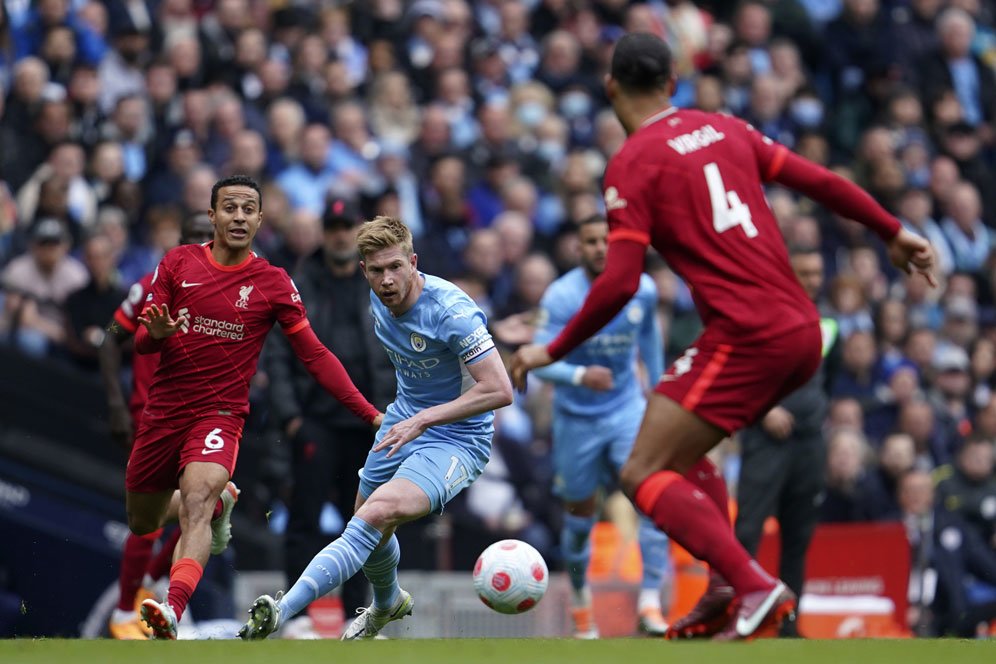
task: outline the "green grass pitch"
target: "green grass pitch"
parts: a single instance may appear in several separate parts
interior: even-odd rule
[[[548,663],[583,664],[708,664],[728,662],[738,664],[868,664],[872,663],[991,664],[996,661],[996,641],[915,640],[783,641],[770,640],[744,644],[678,643],[641,639],[627,639],[586,642],[546,639],[487,639],[403,640],[350,643],[331,641],[272,641],[245,643],[238,641],[125,642],[102,640],[24,640],[0,641],[0,662],[6,664],[237,664],[544,664]]]

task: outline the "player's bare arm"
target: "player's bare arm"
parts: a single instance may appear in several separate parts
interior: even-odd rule
[[[186,316],[181,314],[175,320],[169,313],[168,305],[164,303],[161,307],[155,304],[150,305],[143,314],[137,318],[143,325],[153,339],[158,340],[166,339],[176,333],[188,320]]]
[[[124,392],[121,387],[120,380],[122,345],[132,334],[126,330],[113,318],[106,329],[106,333],[102,342],[98,349],[98,357],[103,385],[107,396],[109,411],[109,426],[112,439],[117,444],[126,449],[130,449],[133,439],[133,425]]]
[[[477,415],[510,405],[513,397],[512,388],[499,354],[493,351],[479,361],[465,366],[476,384],[453,401],[426,409],[408,419],[395,424],[372,450],[379,451],[389,447],[388,457],[392,456],[405,444],[417,438],[430,427],[464,420]]]

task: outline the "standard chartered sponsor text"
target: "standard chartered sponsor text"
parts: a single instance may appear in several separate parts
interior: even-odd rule
[[[228,321],[209,318],[201,316],[194,317],[192,331],[210,336],[225,338],[235,340],[242,340],[245,335],[245,324]]]

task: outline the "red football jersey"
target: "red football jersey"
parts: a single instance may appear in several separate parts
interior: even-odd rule
[[[156,418],[218,414],[248,415],[249,382],[255,373],[260,353],[267,335],[278,320],[286,334],[294,334],[309,325],[300,295],[286,272],[254,254],[238,265],[225,267],[214,260],[209,244],[178,246],[166,254],[155,272],[146,304],[167,304],[171,317],[186,316],[187,322],[178,332],[164,340],[160,353],[160,362],[151,385],[144,418]]]
[[[818,321],[818,312],[801,287],[791,267],[780,230],[764,196],[761,184],[776,177],[788,153],[787,148],[765,137],[744,122],[731,116],[671,108],[650,118],[629,137],[617,155],[612,158],[605,172],[605,199],[611,238],[630,238],[653,246],[676,272],[688,282],[703,323],[738,342],[763,340]]]
[[[129,402],[129,408],[137,426],[137,419],[143,411],[147,400],[148,390],[159,362],[159,354],[144,354],[134,353],[132,360],[132,371],[133,375],[131,396]],[[115,312],[114,319],[124,329],[134,334],[140,324],[138,317],[142,311],[151,288],[153,273],[149,273],[132,285],[126,298]]]

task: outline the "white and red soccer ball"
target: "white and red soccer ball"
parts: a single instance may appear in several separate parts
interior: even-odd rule
[[[473,575],[474,588],[483,603],[497,612],[505,614],[518,614],[530,610],[542,599],[548,586],[549,575],[546,563],[540,553],[533,546],[518,540],[509,539],[497,542],[488,547],[479,557],[475,565]]]

